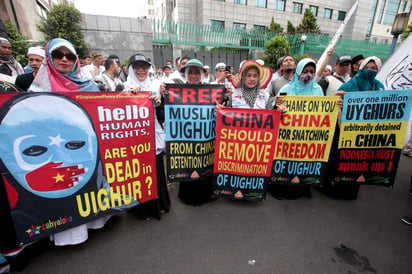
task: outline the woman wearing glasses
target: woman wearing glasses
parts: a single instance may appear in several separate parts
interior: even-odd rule
[[[41,92],[48,91],[52,92],[63,91],[99,91],[99,89],[95,83],[82,76],[80,68],[80,63],[74,46],[67,40],[59,38],[55,38],[48,42],[45,48],[45,53],[46,57],[43,62],[32,84],[29,89],[29,92]]]
[[[68,91],[79,92],[81,91],[94,92],[100,91],[95,83],[82,76],[80,68],[80,63],[74,46],[67,40],[60,38],[56,38],[49,41],[45,48],[45,58],[33,82],[28,91],[31,92],[64,92]],[[110,217],[106,216],[101,218],[60,232],[51,236],[57,246],[80,244],[88,239],[88,228],[94,229],[103,227],[106,222]]]

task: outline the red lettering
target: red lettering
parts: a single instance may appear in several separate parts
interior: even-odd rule
[[[170,88],[168,91],[169,94],[168,99],[169,97],[169,102],[174,102],[174,98],[177,97],[179,97],[180,94],[178,93],[180,90],[180,88]]]
[[[350,171],[354,171],[361,172],[368,171],[368,162],[364,161],[362,162],[343,162],[339,163],[338,171],[346,172]]]
[[[204,89],[198,89],[198,103],[209,103],[209,100],[208,99],[210,95],[210,90],[206,88],[202,88]]]
[[[281,123],[283,126],[302,127],[330,127],[330,120],[328,115],[325,116],[321,115],[296,114],[284,114],[282,120],[281,118]]]
[[[216,101],[220,102],[223,96],[223,91],[225,90],[221,89],[212,89],[212,102],[215,103]]]
[[[188,88],[183,88],[182,91],[183,95],[182,100],[183,103],[191,102],[189,103],[196,103],[195,94],[196,96],[196,90]]]
[[[180,97],[183,103],[209,103],[210,97],[212,97],[212,103],[215,103],[216,101],[220,101],[224,94],[224,89],[219,88],[215,89],[203,88],[196,89],[188,88],[168,88],[169,98],[169,102],[173,103],[180,100],[177,99]]]
[[[391,160],[388,164],[388,170],[387,168],[388,172],[390,172],[392,171],[393,162]]]

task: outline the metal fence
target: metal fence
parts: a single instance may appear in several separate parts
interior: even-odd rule
[[[312,54],[321,54],[332,39],[332,36],[321,34],[306,34],[306,40],[303,45],[301,40],[302,34],[296,34],[292,35],[286,34],[279,34],[255,30],[241,30],[234,28],[227,28],[184,22],[175,22],[169,21],[153,20],[153,43],[160,44],[166,43],[197,46],[231,48],[253,50],[262,50],[266,42],[270,40],[273,36],[280,35],[285,36],[289,43],[293,55],[299,54],[302,50],[302,45],[305,53]],[[365,56],[377,56],[383,59],[387,59],[389,55],[390,45],[368,41],[356,40],[345,38],[340,38],[335,48],[335,55],[347,54],[352,55],[362,54]]]

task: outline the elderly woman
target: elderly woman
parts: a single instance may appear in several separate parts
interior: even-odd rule
[[[156,78],[148,76],[151,67],[151,63],[147,57],[141,54],[134,54],[129,59],[128,77],[124,87],[134,93],[141,92],[149,92],[152,94],[151,99],[153,100],[156,107],[155,118],[155,133],[156,155],[156,173],[157,179],[158,199],[152,200],[137,206],[133,210],[140,219],[146,219],[152,216],[160,220],[160,213],[164,213],[169,212],[170,200],[167,188],[163,162],[165,143],[165,133],[162,126],[163,120],[163,114],[161,104],[160,82]]]

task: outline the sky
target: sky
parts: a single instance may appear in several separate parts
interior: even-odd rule
[[[103,15],[137,18],[138,17],[147,16],[147,0],[84,0],[74,0],[74,3],[77,9],[82,13],[88,14]]]

